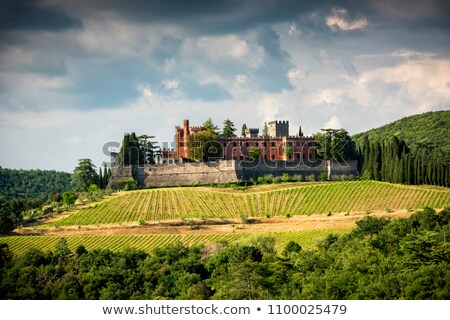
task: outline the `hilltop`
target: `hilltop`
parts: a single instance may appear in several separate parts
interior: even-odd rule
[[[5,199],[10,200],[14,198],[19,199],[25,199],[46,200],[51,193],[60,193],[71,190],[70,181],[71,173],[59,172],[52,170],[34,170],[12,169],[2,168],[0,165],[0,196],[3,196]]]
[[[352,138],[357,145],[360,144],[364,135],[368,135],[369,141],[374,142],[389,141],[393,136],[397,136],[399,139],[404,140],[414,153],[419,152],[423,152],[440,156],[450,157],[450,110],[445,111],[439,111],[431,112],[405,117],[401,119],[374,129],[361,133],[353,135]]]

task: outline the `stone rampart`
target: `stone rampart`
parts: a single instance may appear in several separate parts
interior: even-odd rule
[[[120,166],[112,169],[112,177],[110,184],[122,180],[133,178],[137,180],[138,185],[143,186],[170,186],[236,182],[240,180],[255,180],[260,177],[270,174],[274,176],[280,176],[286,173],[290,175],[300,174],[305,175],[313,174],[318,175],[324,172],[333,175],[347,175],[349,174],[358,175],[357,166],[357,161],[348,161],[344,163],[332,162],[328,168],[326,161],[319,161],[311,163],[306,163],[299,161],[257,161],[251,162],[247,161],[227,160],[222,161],[202,163],[188,163],[168,164],[146,165],[144,167],[132,166]]]

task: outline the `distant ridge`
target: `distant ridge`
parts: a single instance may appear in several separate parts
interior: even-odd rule
[[[405,117],[401,119],[377,128],[361,133],[353,135],[352,138],[358,146],[360,144],[364,135],[368,135],[370,142],[379,141],[384,141],[389,140],[396,135],[399,139],[404,140],[414,153],[419,152],[423,152],[429,155],[440,156],[450,158],[450,110],[444,111],[439,111],[431,112]]]

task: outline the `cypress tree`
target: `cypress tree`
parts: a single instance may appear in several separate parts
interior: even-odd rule
[[[102,189],[104,188],[104,182],[102,173],[102,169],[100,166],[99,170],[99,174],[98,174],[99,176],[98,181],[99,179],[98,184],[99,188]]]
[[[245,132],[247,128],[247,127],[245,123],[242,125],[241,135],[243,138],[246,134]]]
[[[106,188],[108,184],[109,180],[106,164],[106,162],[103,167],[103,186]]]
[[[377,142],[375,142],[373,149],[373,156],[371,157],[372,163],[372,171],[373,179],[379,181],[381,180],[380,170],[382,161],[382,156],[381,145]]]
[[[361,168],[361,172],[364,173],[368,168],[367,164],[369,160],[370,154],[370,145],[367,134],[366,136],[365,134],[362,141],[362,146],[361,148],[360,155],[362,155],[362,157],[360,157],[362,163],[360,164]]]

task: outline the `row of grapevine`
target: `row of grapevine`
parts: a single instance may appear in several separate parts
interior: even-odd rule
[[[58,221],[58,225],[85,225],[136,222],[142,219],[148,221],[157,221],[171,219],[196,218],[237,218],[243,214],[256,217],[296,215],[301,214],[314,214],[356,211],[396,209],[417,209],[426,206],[440,208],[450,205],[450,188],[406,186],[373,181],[357,181],[337,183],[300,186],[264,192],[230,193],[213,191],[201,188],[183,188],[161,189],[127,192],[92,207],[80,210]]]
[[[100,249],[110,249],[114,251],[122,250],[128,247],[143,250],[148,252],[157,247],[161,247],[170,243],[179,242],[189,246],[202,244],[224,242],[232,243],[238,241],[245,241],[256,234],[238,233],[232,234],[170,234],[154,235],[150,234],[138,235],[106,235],[84,236],[66,236],[69,247],[73,252],[81,244],[85,246],[87,250]],[[269,235],[275,237],[278,251],[282,249],[290,241],[296,241],[305,249],[313,249],[319,241],[331,233],[338,234],[344,234],[351,229],[339,228],[336,229],[325,229],[307,230],[288,232],[282,232],[262,233],[258,235]],[[0,243],[6,243],[15,254],[20,254],[33,247],[38,248],[44,251],[53,250],[60,236],[9,236],[0,238]]]

